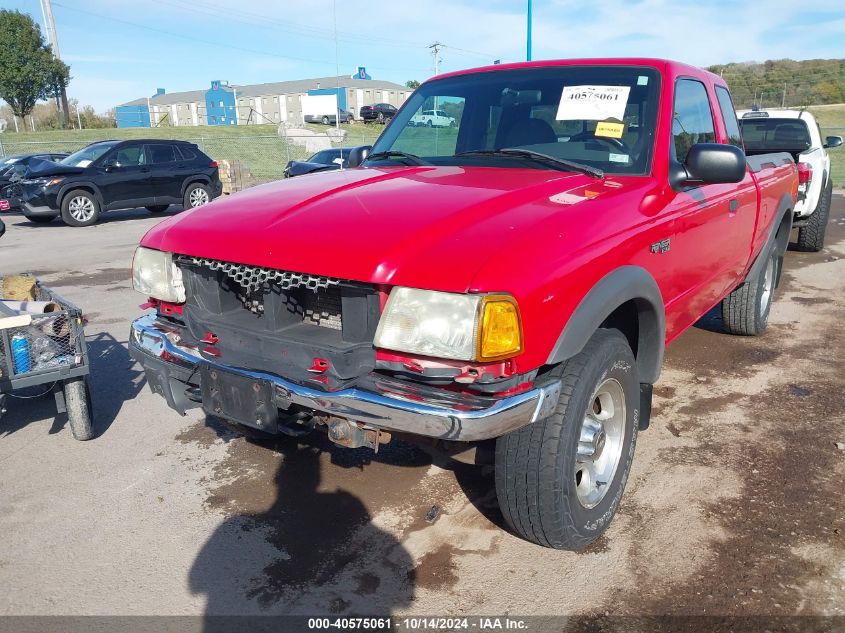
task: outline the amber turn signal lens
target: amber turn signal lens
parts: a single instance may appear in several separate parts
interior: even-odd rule
[[[483,298],[481,309],[482,315],[478,346],[478,360],[489,361],[511,357],[522,351],[522,333],[518,307],[516,301],[508,295],[489,295]]]

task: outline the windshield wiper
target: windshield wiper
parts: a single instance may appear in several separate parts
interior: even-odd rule
[[[390,158],[402,158],[410,162],[415,165],[429,165],[431,164],[414,154],[396,150],[387,150],[374,153],[367,156],[366,161]]]
[[[600,169],[580,163],[556,157],[529,149],[515,148],[501,148],[499,149],[481,149],[462,152],[455,154],[455,156],[467,156],[478,155],[518,157],[536,160],[545,162],[562,167],[570,171],[575,171],[599,179],[604,179],[604,172]]]

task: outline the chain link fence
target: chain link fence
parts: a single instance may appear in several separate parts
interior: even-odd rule
[[[233,177],[232,172],[237,170],[238,189],[268,182],[282,178],[285,165],[292,160],[305,160],[321,149],[371,145],[384,127],[377,125],[360,125],[340,128],[347,133],[342,141],[335,142],[324,134],[294,129],[283,131],[279,134],[216,136],[212,134],[191,136],[173,134],[172,139],[194,143],[206,154],[222,165],[221,178],[224,171]],[[21,154],[36,153],[75,152],[98,140],[55,139],[47,141],[18,141],[7,136],[0,138],[0,157]],[[102,140],[114,139],[115,135],[108,130],[103,130]],[[166,139],[149,139],[153,141]]]
[[[231,188],[236,190],[282,178],[285,165],[291,160],[304,160],[321,149],[329,147],[352,147],[362,145],[371,145],[384,127],[377,124],[364,125],[342,126],[346,134],[343,142],[332,142],[323,134],[293,129],[282,131],[281,135],[264,134],[215,136],[210,129],[208,135],[184,136],[185,128],[174,128],[174,139],[195,143],[208,155],[222,164],[221,177],[227,177],[237,184]],[[17,154],[48,152],[74,152],[97,140],[58,139],[46,141],[17,141],[10,135],[1,135],[0,140],[0,157]],[[831,150],[831,175],[835,187],[845,187],[845,147]],[[830,135],[845,136],[845,127],[821,127],[822,137]],[[104,130],[100,140],[107,140],[116,136],[109,130]]]

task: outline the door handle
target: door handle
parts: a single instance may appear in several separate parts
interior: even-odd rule
[[[140,171],[143,173],[148,173],[150,170],[150,168],[146,167],[142,167]]]
[[[729,203],[729,211],[730,213],[734,213],[738,210],[739,204],[737,199],[731,199]]]

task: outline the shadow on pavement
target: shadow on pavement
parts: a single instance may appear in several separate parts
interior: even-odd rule
[[[93,409],[95,438],[104,434],[115,420],[124,403],[136,397],[146,383],[143,372],[137,369],[125,346],[108,333],[100,333],[87,338],[89,361],[91,366],[90,385]],[[8,412],[0,421],[0,437],[10,435],[32,422],[53,417],[49,434],[59,433],[67,423],[67,414],[57,414],[51,383],[22,390],[7,399]]]
[[[110,211],[102,212],[97,222],[94,226],[118,222],[154,218],[164,219],[172,216],[177,215],[183,211],[182,207],[178,205],[172,205],[167,211],[156,213],[152,213],[143,208],[115,211]],[[56,217],[52,222],[42,223],[33,222],[25,219],[22,222],[16,223],[16,228],[25,229],[66,228],[92,228],[90,227],[69,227],[62,221],[60,217]]]
[[[372,517],[360,498],[343,489],[327,487],[322,480],[324,466],[351,468],[363,467],[369,460],[363,451],[338,448],[339,459],[320,459],[335,446],[315,433],[305,438],[288,438],[250,441],[280,455],[281,461],[271,479],[276,501],[264,512],[236,514],[225,519],[201,549],[188,576],[191,592],[206,596],[206,632],[220,630],[221,616],[305,613],[326,615],[387,616],[399,608],[409,606],[414,596],[415,576],[413,559],[396,538],[372,523]],[[256,552],[245,551],[248,541],[245,532],[260,532],[274,551],[256,560]],[[252,485],[265,486],[271,483],[254,481]],[[284,630],[284,621],[279,621],[277,629]],[[219,423],[209,420],[211,427]]]

